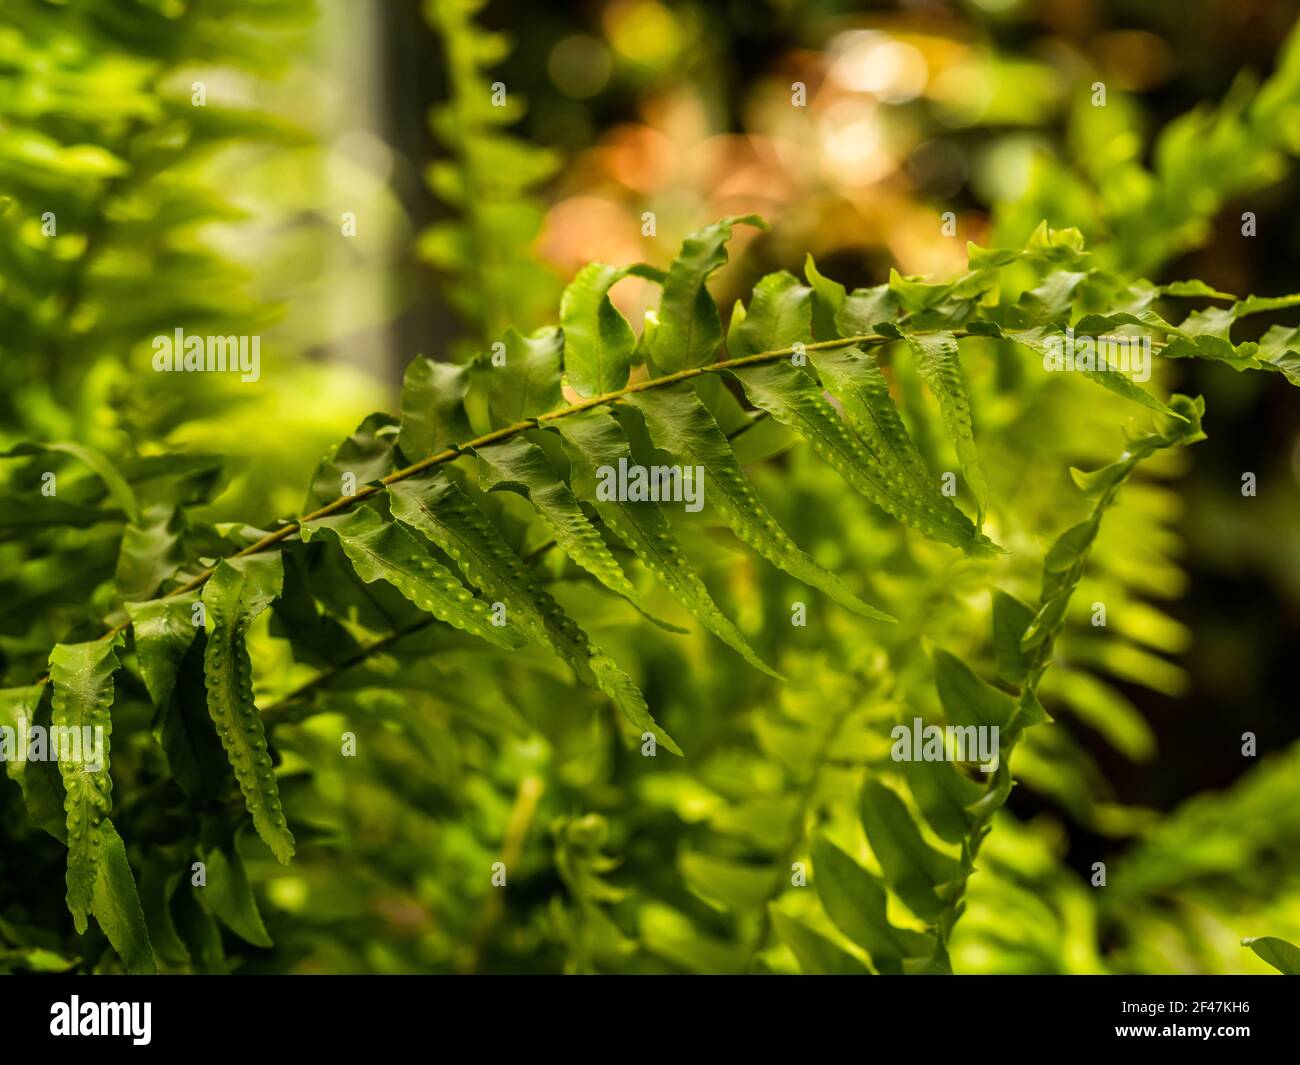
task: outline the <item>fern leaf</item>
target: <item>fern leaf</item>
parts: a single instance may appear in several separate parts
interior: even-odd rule
[[[632,394],[628,400],[644,415],[654,442],[684,462],[706,470],[711,499],[738,537],[775,565],[800,580],[825,592],[835,601],[863,616],[892,622],[892,617],[858,599],[840,580],[799,549],[763,505],[714,419],[689,385]]]
[[[681,755],[682,751],[676,744],[657,724],[640,689],[628,674],[609,656],[600,652],[593,646],[590,666],[599,688],[609,697],[628,720],[639,730],[652,733],[673,753]]]
[[[608,294],[610,288],[629,273],[628,268],[591,263],[582,269],[565,290],[561,303],[560,312],[564,343],[564,365],[569,384],[581,397],[600,395],[620,389],[627,383],[637,340],[629,323],[613,304]]]
[[[268,948],[274,945],[261,916],[242,858],[233,839],[227,848],[213,845],[200,850],[206,869],[206,885],[199,897],[204,908],[241,938],[255,946]]]
[[[453,445],[472,439],[473,433],[462,403],[471,385],[469,372],[465,367],[431,360],[422,356],[416,358],[406,369],[401,396],[401,427],[398,443],[404,455],[412,461],[418,461]]]
[[[950,435],[965,477],[977,504],[976,529],[981,528],[988,503],[988,489],[979,463],[973,435],[969,394],[964,374],[961,367],[957,341],[950,333],[940,333],[931,335],[908,335],[906,339],[915,358],[918,372],[938,400],[942,417]]]
[[[1040,671],[1045,667],[1053,641],[1062,628],[1070,599],[1083,574],[1087,558],[1100,527],[1103,515],[1113,504],[1119,490],[1140,461],[1160,449],[1194,442],[1204,437],[1200,427],[1204,406],[1203,400],[1174,395],[1170,402],[1173,414],[1161,431],[1131,441],[1121,459],[1088,475],[1075,471],[1075,479],[1083,490],[1098,497],[1089,517],[1065,530],[1045,555],[1040,606],[1021,640],[1022,650],[1038,649],[1034,667]]]
[[[637,729],[652,732],[666,749],[681,754],[676,742],[653,720],[643,696],[628,676],[590,641],[586,633],[569,617],[510,548],[495,527],[459,486],[440,477],[431,481],[413,480],[394,485],[391,491],[395,517],[426,535],[455,561],[470,582],[491,599],[507,604],[507,614],[535,639],[549,644],[582,682],[607,694]]]
[[[8,734],[0,733],[0,746],[5,748],[5,767],[8,777],[19,785],[29,820],[62,842],[66,842],[67,833],[64,801],[66,793],[54,762],[47,760],[28,761],[25,756],[26,752],[18,746],[21,737],[30,736],[33,727],[39,725],[47,730],[50,723],[49,701],[42,698],[46,688],[43,684],[0,690],[0,725],[12,730],[16,750],[7,750]]]
[[[515,649],[527,641],[518,628],[506,622],[497,624],[489,604],[476,598],[454,575],[428,553],[415,537],[400,524],[386,519],[372,507],[362,506],[344,515],[329,517],[303,524],[303,539],[310,540],[321,534],[336,539],[360,579],[366,583],[384,579],[413,604],[444,622],[505,649]]]
[[[123,842],[110,819],[106,818],[98,825],[95,846],[98,858],[90,910],[105,936],[121,959],[128,975],[152,975],[157,973],[157,966],[142,905]]]
[[[388,414],[374,413],[365,418],[355,432],[334,448],[325,456],[314,471],[304,509],[310,511],[341,496],[353,493],[357,488],[380,480],[394,469],[394,451],[397,439],[397,421]]]
[[[520,436],[505,442],[476,450],[483,465],[482,487],[486,490],[513,490],[527,498],[554,536],[558,545],[575,561],[608,588],[642,609],[641,598],[568,487],[561,479],[541,448]]]
[[[68,852],[67,869],[67,903],[78,932],[85,933],[102,856],[100,828],[111,808],[112,780],[109,771],[109,741],[112,725],[110,710],[114,699],[113,676],[120,664],[115,652],[123,643],[122,636],[77,644],[58,644],[49,656],[50,679],[53,689],[51,725],[56,729],[74,730],[80,757],[72,758],[62,749],[57,763],[64,786]],[[92,764],[93,755],[84,748],[88,741],[92,747],[102,742],[98,764]]]
[[[1162,414],[1169,415],[1174,413],[1164,402],[1137,384],[1121,370],[1093,369],[1078,370],[1085,377],[1121,397]],[[1055,345],[1064,343],[1065,334],[1057,330],[1034,328],[1026,330],[997,331],[995,335],[1004,336],[1042,356],[1052,356],[1057,349]],[[1085,325],[1090,331],[1100,323],[1083,319],[1076,330],[1076,341]]]
[[[75,442],[36,443],[25,442],[13,446],[0,454],[0,458],[14,457],[44,453],[61,453],[74,457],[94,472],[102,482],[109,496],[133,524],[139,522],[139,505],[130,484],[110,459],[97,449]]]
[[[835,314],[835,324],[840,335],[845,336],[870,335],[877,332],[877,326],[883,323],[892,323],[898,319],[901,309],[897,296],[887,283],[868,289],[856,289],[849,293]]]
[[[755,667],[779,679],[780,675],[763,663],[731,621],[717,607],[704,584],[682,552],[664,515],[655,503],[602,498],[597,488],[600,467],[614,468],[620,464],[635,465],[628,442],[615,418],[606,412],[594,411],[564,419],[560,433],[572,465],[575,482],[583,485],[603,520],[634,552],[677,601],[689,610],[701,623]]]
[[[279,554],[222,560],[203,589],[202,596],[210,625],[204,658],[208,708],[258,834],[280,862],[287,864],[294,851],[294,840],[283,813],[278,788],[261,721],[253,700],[251,663],[244,638],[248,628],[279,594],[284,574]]]
[[[755,286],[752,298],[740,324],[728,332],[729,355],[739,357],[786,348],[798,343],[811,341],[813,301],[811,289],[803,286],[789,272],[781,271],[766,276]]]
[[[564,336],[558,329],[552,327],[539,330],[531,336],[524,336],[512,327],[504,332],[505,364],[493,367],[490,378],[489,410],[494,426],[514,424],[554,409],[561,401],[561,359],[565,344]]]
[[[705,285],[709,276],[727,261],[726,245],[734,225],[743,223],[766,229],[768,225],[755,215],[722,219],[687,236],[665,279],[656,330],[650,352],[655,367],[662,373],[670,373],[686,368],[704,365],[712,361],[722,341],[722,327],[717,308]]]
[[[1300,975],[1300,949],[1287,941],[1276,937],[1255,937],[1242,940],[1242,944],[1249,947],[1257,956],[1285,975]]]
[[[836,325],[836,316],[847,298],[847,291],[844,285],[825,276],[819,271],[811,253],[806,256],[804,270],[805,277],[813,292],[813,305],[812,320],[814,337],[818,340],[829,340],[837,338],[840,334]]]
[[[859,960],[826,937],[803,922],[782,912],[773,904],[768,904],[772,928],[795,956],[802,972],[807,975],[865,975],[869,971]]]
[[[181,663],[199,631],[193,607],[199,599],[196,594],[167,597],[140,603],[127,602],[125,606],[132,623],[132,635],[141,675],[155,707],[165,707],[174,689]]]
[[[856,490],[897,519],[932,537],[967,551],[977,548],[973,529],[964,537],[942,520],[942,512],[920,509],[911,495],[902,491],[892,476],[858,440],[825,399],[815,381],[806,373],[784,360],[769,364],[743,368],[733,371],[753,404],[809,441],[820,456]]]
[[[1014,699],[981,679],[959,658],[943,650],[935,650],[933,657],[937,691],[949,721],[961,727],[974,726],[993,727],[1004,729],[1010,724],[1015,707]]]
[[[948,762],[913,758],[900,763],[910,790],[923,817],[940,838],[951,843],[962,843],[971,833],[977,820],[971,810],[984,794],[984,787],[964,775]]]
[[[909,523],[930,536],[974,554],[989,553],[995,546],[985,537],[979,536],[969,518],[947,497],[942,494],[910,436],[891,397],[888,384],[873,354],[855,346],[811,352],[810,358],[824,386],[840,403],[846,418],[866,449],[871,453],[891,487],[891,493],[911,515]]]
[[[868,841],[889,885],[916,915],[927,920],[937,919],[945,909],[943,888],[958,877],[962,867],[956,860],[934,849],[924,840],[902,801],[896,793],[874,779],[867,779],[861,792],[860,815]]]
[[[815,887],[826,914],[845,936],[868,953],[877,970],[883,974],[900,974],[905,959],[929,957],[934,949],[934,939],[924,934],[895,927],[886,917],[887,897],[884,887],[877,878],[846,853],[819,834],[812,841],[812,854]]]
[[[121,599],[143,600],[153,596],[164,582],[173,577],[185,561],[182,539],[186,527],[182,507],[163,503],[142,508],[138,523],[128,523],[123,530],[114,577],[116,594]]]

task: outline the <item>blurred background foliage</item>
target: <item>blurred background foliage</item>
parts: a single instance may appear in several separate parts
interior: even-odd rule
[[[117,619],[139,543],[172,544],[173,570],[247,542],[247,529],[298,512],[313,464],[371,410],[393,410],[402,368],[416,352],[463,362],[487,350],[510,323],[525,331],[555,321],[561,288],[586,261],[668,263],[686,233],[724,214],[762,213],[772,232],[740,231],[713,291],[724,310],[771,269],[802,271],[805,254],[850,289],[900,273],[948,276],[965,266],[965,241],[1018,248],[1039,221],[1082,229],[1099,265],[1263,296],[1300,291],[1300,61],[1295,4],[1276,0],[980,0],[888,3],[599,0],[570,5],[330,0],[0,0],[0,451],[21,441],[72,442],[112,456],[143,504],[135,519],[109,508],[93,466],[64,453],[0,460],[0,647],[7,686],[32,682],[54,641],[93,636]],[[607,705],[528,648],[504,661],[376,588],[339,583],[337,610],[369,653],[343,658],[285,640],[270,614],[254,627],[256,680],[300,853],[286,869],[238,829],[239,809],[188,801],[152,734],[148,694],[123,675],[112,744],[116,810],[162,963],[175,972],[767,971],[868,966],[790,871],[809,858],[813,828],[874,867],[854,812],[864,773],[891,779],[888,728],[937,707],[928,654],[937,646],[987,665],[991,589],[1035,597],[1043,544],[1085,511],[1066,469],[1110,462],[1139,421],[1116,397],[975,341],[965,359],[992,501],[988,531],[1009,553],[976,562],[910,534],[866,507],[784,433],[736,408],[732,431],[765,503],[805,550],[901,618],[895,627],[862,621],[744,552],[704,513],[681,528],[717,599],[787,683],[763,677],[702,633],[669,634],[602,596],[512,501],[500,515],[558,599],[632,673],[688,758],[643,758]],[[1186,360],[1158,366],[1158,386],[1207,396],[1206,443],[1149,462],[1109,515],[1042,694],[1057,723],[1031,732],[1015,763],[1018,786],[984,848],[952,949],[957,972],[1264,972],[1241,936],[1300,938],[1300,736],[1288,666],[1300,641],[1300,416],[1279,379]],[[75,936],[61,898],[63,848],[23,820],[17,786],[0,784],[0,968],[116,968],[100,934]],[[255,386],[150,372],[151,337],[176,328],[263,336],[262,378]],[[892,366],[908,426],[934,468],[956,468],[905,359]],[[24,493],[58,470],[64,526],[36,529]],[[653,304],[651,285],[629,276],[612,293],[634,324]],[[188,886],[195,856],[228,870],[221,900]],[[278,614],[317,610],[289,581]],[[677,622],[681,611],[646,582],[653,609]],[[338,735],[355,731],[359,757],[341,757]],[[789,625],[793,603],[807,603],[807,627]],[[496,861],[510,871],[506,891],[490,885]],[[1242,732],[1258,735],[1258,756],[1242,757]],[[1258,475],[1258,496],[1241,497],[1245,471]],[[1094,602],[1107,604],[1107,627],[1089,624]],[[895,924],[917,923],[891,899]]]

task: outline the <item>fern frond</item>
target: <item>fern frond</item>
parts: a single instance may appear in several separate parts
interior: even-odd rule
[[[202,599],[210,625],[204,659],[208,709],[259,836],[280,862],[287,864],[294,851],[294,839],[285,818],[261,720],[254,705],[251,662],[245,640],[247,629],[281,592],[284,568],[279,554],[222,560],[203,587]]]

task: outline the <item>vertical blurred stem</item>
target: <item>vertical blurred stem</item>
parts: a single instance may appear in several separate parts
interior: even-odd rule
[[[503,836],[500,858],[506,869],[507,883],[506,887],[491,886],[483,905],[470,954],[464,962],[461,970],[469,975],[477,972],[492,932],[504,912],[509,880],[518,864],[544,788],[544,781],[538,776],[529,774],[520,781]]]

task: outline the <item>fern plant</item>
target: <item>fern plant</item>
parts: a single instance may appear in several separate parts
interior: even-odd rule
[[[227,550],[186,556],[154,598],[126,603],[126,617],[98,639],[63,641],[49,655],[49,676],[0,693],[3,723],[24,734],[31,725],[111,724],[119,690],[144,690],[153,705],[153,734],[129,737],[162,753],[160,786],[183,789],[195,817],[137,886],[113,818],[107,743],[99,770],[10,760],[32,823],[67,843],[67,905],[80,931],[91,914],[130,971],[151,971],[159,952],[188,960],[203,951],[202,923],[181,935],[171,901],[181,872],[175,854],[199,853],[220,885],[214,915],[249,943],[266,939],[235,840],[244,827],[227,800],[239,794],[254,832],[282,864],[298,849],[267,729],[295,719],[303,697],[438,621],[451,647],[482,645],[501,663],[551,657],[620,712],[632,747],[690,757],[657,720],[639,684],[560,604],[537,567],[542,550],[564,554],[604,589],[661,623],[627,560],[750,666],[776,674],[721,608],[686,551],[672,507],[600,491],[603,470],[653,465],[660,454],[703,471],[706,499],[741,542],[779,569],[863,619],[868,632],[885,633],[893,618],[855,585],[800,550],[764,505],[737,452],[760,424],[778,423],[808,442],[822,463],[893,521],[980,567],[1001,556],[984,518],[999,511],[982,471],[961,345],[1051,354],[1067,339],[1122,335],[1150,342],[1163,358],[1206,358],[1300,382],[1300,330],[1277,327],[1258,342],[1234,342],[1230,329],[1242,316],[1300,304],[1300,297],[1233,299],[1196,281],[1159,286],[1090,267],[1078,232],[1040,227],[1021,250],[970,249],[969,271],[944,284],[893,274],[888,284],[850,293],[807,263],[806,285],[784,272],[765,277],[725,330],[707,286],[736,224],[763,225],[750,216],[724,219],[689,236],[670,268],[630,267],[663,285],[659,310],[639,339],[609,301],[609,288],[626,270],[594,265],[579,273],[561,301],[562,326],[505,335],[503,349],[464,367],[418,358],[407,371],[399,419],[377,413],[323,459],[312,478],[305,514],[268,530],[227,528]],[[905,763],[906,797],[873,768],[862,784],[857,814],[879,876],[825,838],[813,840],[814,882],[825,913],[861,957],[781,911],[764,908],[755,950],[772,929],[808,967],[863,968],[862,956],[878,971],[949,971],[949,945],[979,853],[1013,785],[1010,757],[1030,727],[1048,720],[1037,695],[1104,516],[1140,462],[1201,439],[1202,401],[1147,392],[1119,370],[1087,366],[1081,374],[1155,421],[1114,462],[1073,477],[1092,507],[1047,550],[1036,604],[997,592],[990,622],[996,674],[986,680],[958,656],[935,649],[932,675],[945,721],[1000,729],[1003,755],[991,776],[946,761]],[[319,665],[317,678],[260,713],[254,701],[248,632],[270,608],[276,634],[295,658]],[[957,460],[968,513],[956,504],[957,471],[931,469],[895,403],[890,384],[906,365],[928,386]],[[600,887],[601,835],[573,826],[557,830],[574,853],[564,878],[584,904],[581,926],[555,915],[568,936],[589,937],[612,893]],[[818,809],[819,774],[844,754],[835,724],[813,735],[785,857]],[[357,639],[356,619],[374,608],[392,627],[371,644]],[[1176,319],[1164,306],[1185,297],[1232,303]],[[764,891],[741,884],[740,897],[763,903],[774,895],[771,868],[761,872]],[[1021,291],[1004,282],[1013,268],[1035,276]],[[920,926],[894,923],[895,898]]]
[[[524,104],[502,81],[492,81],[488,71],[510,52],[506,36],[482,29],[473,19],[484,4],[478,0],[426,0],[425,15],[437,34],[443,53],[448,100],[431,113],[431,126],[450,157],[433,162],[427,171],[430,189],[459,216],[433,225],[422,234],[416,247],[421,257],[447,276],[447,298],[479,343],[491,343],[512,323],[529,326],[546,320],[559,288],[558,278],[540,264],[528,249],[542,226],[543,210],[530,191],[553,175],[560,162],[552,152],[535,146],[506,129],[521,118]]]

